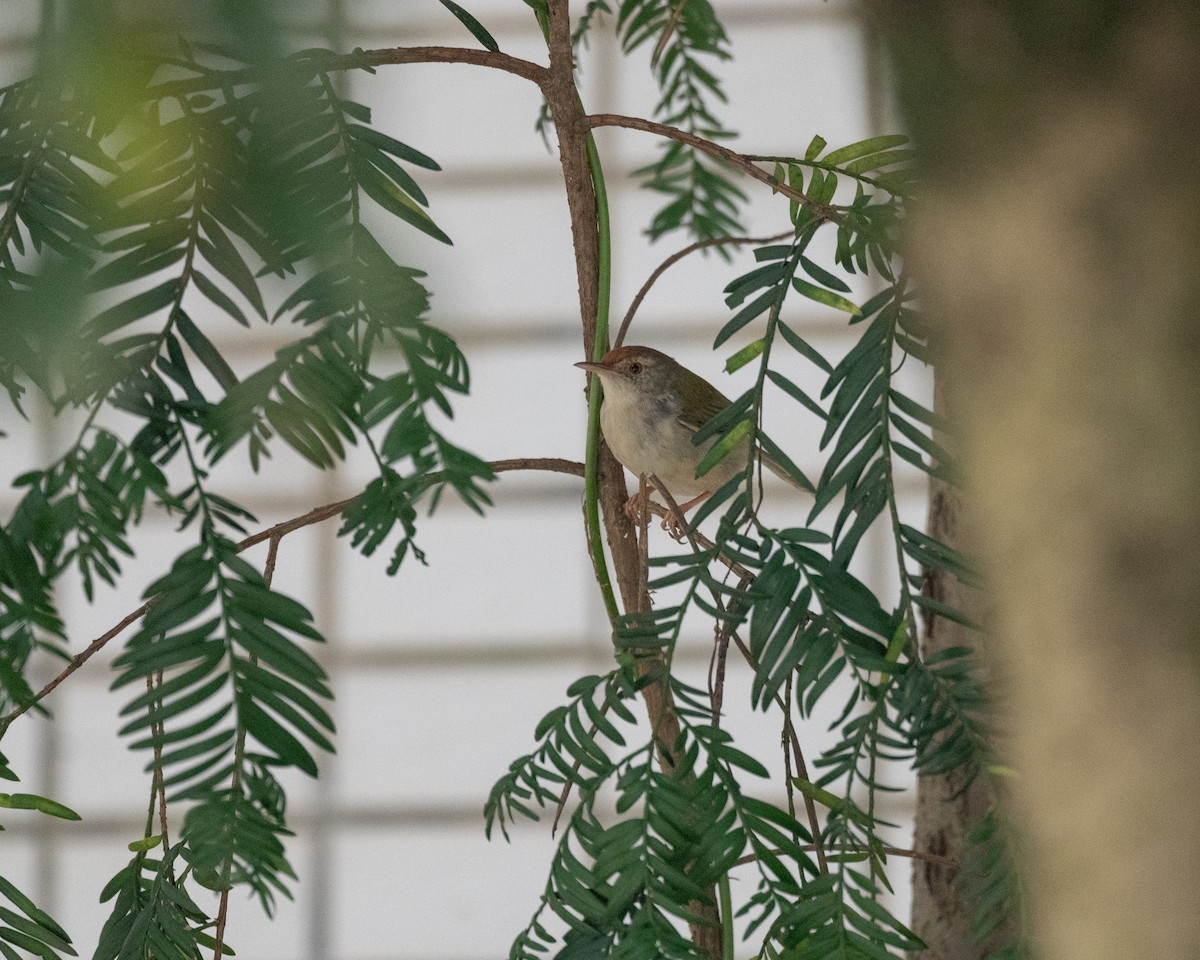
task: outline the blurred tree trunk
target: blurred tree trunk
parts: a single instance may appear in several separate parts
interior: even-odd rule
[[[922,860],[913,860],[913,928],[929,948],[917,955],[923,960],[981,960],[1006,943],[1014,941],[1018,918],[1014,916],[977,945],[971,931],[974,911],[960,883],[961,868],[968,855],[968,834],[979,825],[995,800],[988,777],[980,776],[964,791],[962,773],[918,778],[913,848],[953,859],[957,866]],[[930,485],[928,534],[971,556],[976,550],[970,536],[971,521],[966,497],[960,489],[935,479]],[[943,569],[927,571],[924,590],[935,599],[969,615],[975,622],[986,622],[982,593],[965,585]],[[979,647],[980,633],[952,621],[929,615],[920,642],[924,658],[954,647]],[[937,376],[934,409],[945,414],[945,377]]]
[[[927,192],[910,253],[939,331],[954,391],[949,404],[962,428],[980,551],[990,576],[991,665],[1011,688],[1011,760],[1019,770],[1010,814],[1023,833],[1021,870],[1029,895],[1035,945],[1047,960],[1200,957],[1200,817],[1195,816],[1200,767],[1200,405],[1200,6],[1192,0],[1058,0],[1037,4],[1008,0],[873,0],[897,68],[901,101],[928,168]]]

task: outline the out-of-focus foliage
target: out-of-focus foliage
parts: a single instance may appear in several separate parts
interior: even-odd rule
[[[379,476],[345,522],[345,532],[368,554],[403,526],[391,567],[415,553],[416,499],[449,486],[477,510],[487,505],[488,467],[431,426],[428,404],[450,414],[453,397],[469,389],[467,363],[452,338],[431,323],[422,272],[399,263],[365,224],[363,213],[372,205],[445,244],[417,177],[439,169],[428,155],[371,125],[370,110],[339,93],[333,74],[362,66],[358,59],[315,50],[277,57],[267,36],[240,49],[184,40],[165,47],[96,14],[87,20],[128,62],[102,55],[77,20],[60,39],[50,35],[42,71],[0,91],[0,382],[15,410],[26,411],[32,391],[76,429],[62,456],[17,478],[21,499],[0,530],[0,703],[25,709],[36,700],[24,673],[34,651],[69,655],[51,587],[67,570],[77,570],[89,600],[96,581],[118,582],[136,524],[151,508],[176,513],[181,530],[179,558],[145,593],[151,607],[117,661],[117,686],[130,688],[123,732],[142,751],[160,803],[189,802],[180,841],[155,862],[143,850],[106,890],[114,911],[102,939],[101,956],[195,955],[208,922],[183,891],[184,877],[216,890],[244,884],[269,911],[294,874],[285,854],[286,806],[277,771],[291,766],[316,777],[318,755],[333,748],[327,679],[308,648],[322,640],[303,605],[280,593],[237,553],[250,513],[220,494],[214,472],[222,458],[244,449],[255,469],[281,443],[323,469],[343,460],[352,445],[366,444]],[[286,322],[296,333],[265,367],[247,371],[213,342],[213,316],[243,327]],[[65,936],[12,889],[3,890],[24,915],[0,912],[0,953],[70,951]],[[94,84],[117,77],[101,97]],[[105,425],[122,413],[122,430]]]

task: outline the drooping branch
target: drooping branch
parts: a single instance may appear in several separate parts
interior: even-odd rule
[[[145,615],[155,601],[151,598],[93,641],[82,651],[70,659],[65,667],[30,700],[16,707],[0,719],[0,737],[13,721],[39,703],[108,643]],[[295,531],[340,515],[360,498],[356,496],[315,508],[302,515],[287,520],[245,538],[236,544],[236,552],[241,552],[265,541],[271,540],[274,550],[283,537]],[[583,464],[560,458],[518,458],[495,461],[488,465],[495,474],[523,470],[553,472],[583,477]],[[428,485],[432,485],[445,475],[439,471],[427,475]]]
[[[717,246],[754,244],[758,245],[779,241],[791,236],[793,231],[789,230],[770,237],[753,237],[733,236],[712,238],[695,242],[670,255],[652,272],[634,297],[622,322],[613,343],[613,347],[619,347],[623,344],[626,333],[638,309],[652,286],[666,270],[682,259],[695,252]]]
[[[957,867],[958,863],[954,858],[918,850],[884,845],[877,848],[887,855],[938,864],[949,867]],[[755,862],[759,857],[755,854],[749,854],[738,858],[736,865],[742,865]],[[820,851],[820,847],[815,844],[799,845],[798,849],[808,852]],[[845,848],[847,852],[858,853],[868,853],[867,848],[851,845]],[[771,851],[776,854],[780,851]]]
[[[803,193],[778,180],[757,166],[747,157],[717,143],[678,128],[647,119],[614,114],[593,114],[587,119],[592,127],[610,126],[643,131],[681,142],[727,163],[779,193],[807,208],[818,221],[838,222],[842,217],[842,208],[835,204],[821,203],[813,200]]]

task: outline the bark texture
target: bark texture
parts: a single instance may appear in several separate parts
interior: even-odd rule
[[[1200,956],[1200,827],[1195,798],[1200,779],[1200,334],[1200,177],[1200,10],[1193,2],[888,2],[877,2],[898,68],[903,102],[930,169],[927,200],[913,243],[913,260],[944,340],[964,436],[981,546],[994,597],[992,660],[1011,688],[1011,759],[1020,772],[1011,813],[1023,832],[1022,853],[1036,947],[1047,960],[1185,959]]]
[[[952,859],[956,866],[931,861],[913,860],[913,929],[929,948],[917,954],[922,960],[981,960],[1015,937],[1016,916],[981,942],[976,942],[971,929],[975,910],[959,881],[961,868],[968,855],[968,835],[982,820],[995,801],[989,780],[981,775],[964,791],[962,774],[922,777],[918,780],[913,848]],[[934,479],[930,488],[928,533],[969,556],[975,552],[967,501],[962,489]],[[929,571],[924,589],[935,599],[969,615],[975,622],[986,622],[982,595],[944,571]],[[947,619],[930,615],[921,639],[922,655],[926,657],[953,647],[979,647],[981,634]],[[944,412],[943,389],[939,379],[934,408]]]

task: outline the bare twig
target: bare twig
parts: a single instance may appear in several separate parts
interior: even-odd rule
[[[42,688],[34,698],[18,706],[0,719],[0,737],[4,734],[10,724],[42,700],[109,642],[146,614],[154,601],[152,597],[95,640],[89,646],[69,660],[66,667]],[[357,496],[319,507],[247,537],[236,544],[236,552],[240,552],[265,541],[277,541],[291,532],[323,521],[339,515],[359,500]],[[530,470],[562,473],[582,477],[584,468],[581,463],[560,458],[518,458],[492,462],[488,465],[496,474],[521,470]],[[441,471],[427,475],[431,485],[443,477]]]
[[[951,867],[957,867],[959,862],[950,857],[909,849],[883,846],[879,848],[888,856],[896,856],[939,864]],[[742,865],[753,862],[759,858],[754,854],[748,854],[735,861],[735,865]],[[865,855],[869,853],[868,848],[864,847],[851,845],[843,848],[846,852],[861,853]],[[807,852],[819,851],[819,847],[814,844],[799,845],[800,850]],[[771,852],[778,855],[781,851],[776,850]]]
[[[790,742],[791,756],[796,766],[796,775],[807,781],[811,779],[797,732],[792,720],[790,699],[791,689],[791,678],[789,675],[788,686],[788,695],[783,705],[784,726],[783,735]],[[816,853],[819,867],[822,873],[827,872],[828,868],[825,851],[822,845],[818,819],[814,799],[807,793],[803,793],[803,800],[813,839],[813,847]],[[789,798],[792,790],[792,779],[789,772],[788,779]]]
[[[264,565],[263,580],[268,589],[271,585],[278,557],[279,546],[283,535],[278,533],[269,538],[268,554]]]
[[[587,119],[592,127],[613,126],[643,131],[679,141],[726,162],[779,193],[807,208],[817,220],[840,222],[844,213],[844,208],[834,204],[822,203],[813,200],[803,193],[778,180],[757,166],[745,156],[719,144],[686,131],[647,119],[614,114],[593,114]]]
[[[573,765],[570,777],[568,777],[562,788],[551,831],[552,837],[556,834],[560,819],[583,761],[577,759]],[[600,708],[600,715],[604,716],[609,708],[609,702],[607,698]],[[589,730],[589,738],[594,737],[598,729],[597,724],[592,724]]]
[[[166,801],[162,764],[162,750],[163,726],[161,718],[153,722],[151,727],[155,742],[153,747],[154,765],[152,780],[151,813],[148,819],[146,833],[150,834],[154,808],[157,803],[161,844],[164,854],[170,847]],[[162,670],[146,676],[147,691],[151,692],[162,684],[163,676]]]
[[[763,244],[785,239],[793,235],[793,231],[789,230],[770,237],[719,237],[695,242],[670,255],[652,272],[633,299],[621,324],[614,342],[614,347],[619,347],[623,344],[625,336],[635,314],[652,286],[666,270],[680,260],[697,251],[716,246],[726,245]]]
[[[639,514],[638,535],[640,576],[643,583],[648,583],[649,555],[648,533],[649,519],[650,514],[648,509],[649,499],[648,479],[644,474],[639,476],[639,490],[638,497],[641,508]],[[648,590],[644,590],[639,593],[637,613],[649,611],[650,601]]]
[[[421,46],[358,50],[349,54],[314,52],[306,55],[309,63],[316,62],[322,70],[329,72],[380,66],[419,63],[454,63],[482,66],[499,70],[521,77],[543,87],[548,79],[547,67],[500,52],[483,49],[440,46]],[[210,89],[214,83],[209,75],[162,82],[149,87],[148,94],[159,99],[177,97]],[[230,86],[262,80],[262,71],[257,68],[245,68],[224,73],[221,78]]]
[[[710,674],[715,670],[716,674],[710,681],[710,696],[713,702],[714,725],[718,725],[717,717],[723,696],[725,652],[722,648],[731,638],[752,669],[757,669],[756,658],[733,629],[718,628],[716,648]],[[777,694],[774,700],[783,712],[785,733],[790,739],[793,756],[800,776],[809,779],[802,749],[787,706]],[[824,872],[828,870],[825,852],[820,842],[820,826],[813,800],[805,794],[804,801],[820,869]],[[652,476],[656,487],[669,504],[665,511],[661,505],[647,500],[647,507],[658,516],[673,515],[682,519],[677,503],[661,482]],[[739,584],[744,591],[756,579],[746,568],[717,551],[715,557],[739,577]],[[697,531],[691,530],[684,526],[693,551],[699,552],[699,544],[703,544],[707,550],[714,550],[715,544]],[[722,601],[714,591],[713,599],[717,609],[724,610]]]
[[[127,627],[141,618],[149,609],[152,601],[148,601],[129,614],[114,626],[96,639],[84,650],[72,657],[62,671],[44,686],[33,699],[17,706],[11,712],[0,719],[0,736],[2,736],[12,721],[32,708],[85,663],[109,641],[124,631]]]
[[[352,68],[362,61],[374,66],[417,63],[462,63],[493,68],[519,76],[541,86],[546,83],[549,73],[546,67],[508,54],[483,49],[434,46],[377,49],[330,57],[335,69],[343,65]]]
[[[566,805],[582,764],[581,760],[577,759],[572,766],[571,772],[563,784],[551,829],[551,835],[555,836]],[[639,541],[639,555],[644,577],[648,562],[648,538],[645,533],[649,514],[643,509],[642,514],[642,522]],[[643,612],[649,608],[649,595],[644,591],[638,591],[635,603],[637,608],[635,612]],[[647,492],[646,487],[646,479],[644,475],[640,477],[639,499],[644,505]],[[600,708],[601,717],[607,712],[609,704],[607,698]],[[594,723],[589,730],[589,738],[596,734],[598,727]]]

